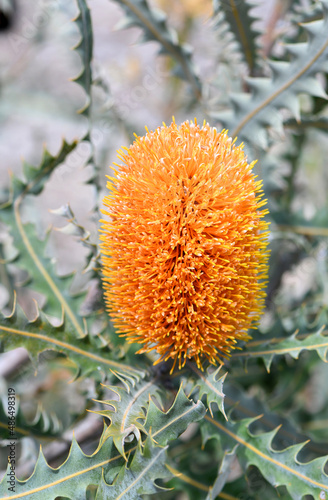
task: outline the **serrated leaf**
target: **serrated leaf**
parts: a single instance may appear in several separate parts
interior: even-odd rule
[[[52,413],[48,414],[42,407],[40,403],[38,406],[34,417],[31,421],[27,419],[21,409],[19,399],[16,394],[15,405],[15,426],[12,430],[13,434],[8,433],[8,410],[5,409],[6,405],[4,399],[0,399],[0,438],[7,439],[13,435],[17,438],[25,437],[27,436],[36,438],[53,437],[58,436],[62,430],[62,426],[56,415]]]
[[[225,384],[226,390],[226,394],[225,403],[227,407],[229,417],[229,421],[238,421],[247,418],[257,418],[258,415],[263,415],[253,423],[254,433],[270,431],[275,429],[280,425],[280,430],[275,440],[275,444],[279,447],[286,447],[289,445],[303,442],[309,439],[309,435],[299,430],[293,418],[289,415],[283,416],[284,406],[277,411],[276,406],[274,412],[267,406],[274,403],[272,395],[268,396],[269,401],[265,401],[247,393],[244,388],[230,381]],[[224,436],[218,433],[213,434],[214,428],[205,418],[200,424],[203,447],[212,436],[218,438],[225,451],[233,449],[234,443],[228,435]],[[307,454],[325,454],[328,448],[324,442],[310,441],[307,446]],[[291,389],[289,380],[287,380],[285,390],[290,391]],[[278,398],[284,390],[283,383],[281,383]],[[308,377],[304,374],[304,381]]]
[[[231,472],[231,468],[232,464],[236,457],[236,452],[237,446],[230,452],[225,452],[221,463],[219,469],[217,477],[212,487],[210,487],[209,492],[205,500],[215,500],[218,496],[222,490]]]
[[[290,44],[285,47],[291,58],[291,62],[283,61],[270,61],[270,66],[273,74],[272,78],[254,78],[250,77],[246,79],[247,83],[251,90],[251,94],[244,94],[234,95],[231,101],[233,109],[219,113],[214,113],[215,117],[228,129],[232,137],[238,136],[239,141],[243,141],[249,149],[261,147],[265,149],[268,144],[268,137],[267,128],[272,127],[281,133],[283,129],[283,118],[280,112],[281,108],[288,108],[297,120],[299,116],[299,104],[297,98],[299,94],[303,93],[313,96],[325,97],[325,93],[315,76],[319,72],[328,71],[328,0],[321,0],[324,11],[324,18],[302,25],[308,35],[308,42]]]
[[[99,486],[97,493],[96,500],[103,500],[107,499],[116,500],[122,499],[127,500],[140,500],[144,497],[140,495],[158,493],[159,487],[154,483],[158,479],[166,478],[171,475],[165,465],[165,454],[166,448],[155,446],[148,436],[143,449],[139,446],[135,454],[129,467],[125,466],[121,469],[117,477],[112,485],[108,485],[103,478]]]
[[[300,451],[304,447],[305,443],[294,445],[280,451],[277,451],[272,448],[272,442],[279,428],[269,432],[256,435],[251,434],[249,430],[250,424],[254,422],[254,419],[246,419],[233,425],[226,424],[224,425],[208,416],[205,416],[206,420],[218,428],[221,432],[226,434],[234,441],[240,444],[237,451],[238,458],[243,461],[245,468],[251,465],[257,466],[265,478],[275,487],[284,485],[293,499],[298,500],[307,494],[320,498],[325,498],[323,495],[328,493],[328,477],[324,470],[328,457],[320,457],[306,463],[302,463],[298,461],[297,456]]]
[[[216,404],[221,413],[227,418],[225,414],[224,407],[224,402],[223,383],[227,374],[227,372],[217,380],[217,376],[221,369],[221,365],[215,370],[211,372],[211,367],[208,368],[206,375],[196,368],[197,367],[192,366],[192,369],[197,376],[197,378],[194,382],[192,392],[196,389],[198,389],[198,398],[200,401],[203,396],[206,396],[206,402],[212,416],[213,414],[213,406]]]
[[[275,355],[286,355],[288,354],[295,359],[298,359],[300,353],[304,350],[315,350],[323,361],[327,363],[328,340],[327,336],[323,335],[324,327],[322,327],[316,332],[307,336],[305,339],[297,339],[297,331],[287,338],[278,342],[275,339],[258,343],[253,348],[250,342],[250,346],[246,346],[243,352],[233,354],[232,356],[246,359],[260,357],[264,360],[265,365],[268,372],[270,371],[270,366]]]
[[[328,117],[324,116],[302,116],[300,121],[295,121],[297,120],[291,119],[287,120],[284,124],[285,128],[295,131],[301,131],[306,130],[309,128],[313,128],[328,133]]]
[[[206,410],[201,401],[195,403],[191,400],[187,398],[181,385],[174,401],[172,405],[167,412],[161,411],[155,403],[150,399],[145,422],[143,428],[154,440],[158,444],[164,446],[171,440],[176,439],[181,433],[185,431],[188,426],[191,422],[196,422],[202,419],[205,414]]]
[[[140,431],[143,430],[143,426],[139,419],[144,420],[145,416],[144,410],[148,405],[150,396],[158,394],[160,388],[155,383],[155,378],[149,381],[143,380],[135,384],[126,382],[126,376],[123,380],[125,387],[111,386],[104,386],[117,395],[118,399],[113,399],[97,401],[111,408],[108,410],[101,410],[93,411],[93,413],[99,414],[110,419],[111,423],[107,428],[104,434],[104,439],[112,437],[115,445],[120,453],[126,458],[124,447],[126,439],[130,436],[134,435],[139,442],[141,438]]]
[[[214,16],[218,16],[218,14],[223,14],[223,19],[228,25],[230,30],[233,34],[241,50],[242,55],[249,68],[250,73],[251,75],[258,66],[259,68],[259,57],[257,43],[257,39],[260,33],[253,28],[252,25],[256,19],[249,13],[253,6],[249,4],[247,0],[240,0],[237,2],[234,0],[213,0],[213,11]],[[216,21],[221,24],[221,18]]]
[[[191,51],[190,47],[179,43],[176,32],[172,28],[167,26],[166,19],[166,15],[158,9],[150,8],[146,0],[116,0],[119,5],[124,9],[126,16],[120,27],[138,26],[143,30],[145,41],[152,40],[160,43],[161,47],[161,52],[169,55],[177,61],[181,71],[176,74],[183,77],[191,83],[195,96],[199,99],[201,96],[201,83],[195,71],[192,61]]]
[[[85,334],[85,327],[82,319],[78,312],[83,298],[82,294],[72,295],[70,288],[74,274],[59,277],[56,273],[54,264],[45,255],[46,240],[42,241],[37,237],[33,224],[23,224],[21,216],[21,206],[26,194],[39,194],[42,190],[46,181],[57,166],[64,162],[67,156],[76,147],[77,141],[70,144],[64,142],[58,154],[53,156],[45,150],[42,161],[38,167],[24,166],[25,181],[22,181],[13,176],[12,181],[12,194],[11,199],[0,207],[0,219],[9,227],[17,253],[14,257],[16,265],[27,272],[33,289],[44,295],[46,302],[44,309],[49,314],[59,317],[63,309],[66,317],[75,328],[77,336],[82,338]]]
[[[52,316],[59,318],[63,309],[68,319],[74,327],[77,336],[82,338],[85,333],[85,326],[82,318],[79,314],[79,309],[84,299],[86,292],[72,294],[70,291],[75,274],[74,272],[66,275],[57,275],[55,268],[55,264],[50,258],[45,255],[48,237],[44,240],[40,240],[36,234],[35,226],[31,223],[23,224],[18,211],[5,213],[0,213],[1,218],[11,230],[14,245],[18,253],[14,261],[17,266],[28,273],[28,278],[24,285],[28,284],[31,289],[41,294],[45,297],[44,312]]]
[[[47,463],[41,448],[38,460],[33,473],[30,478],[25,481],[20,481],[16,479],[15,484],[14,493],[8,490],[7,476],[5,475],[0,485],[0,496],[1,500],[9,498],[22,498],[28,500],[53,500],[58,497],[64,497],[73,500],[85,500],[87,487],[92,484],[96,485],[100,482],[102,475],[102,469],[119,465],[123,458],[118,454],[111,440],[108,440],[100,446],[100,444],[97,449],[92,455],[85,455],[74,438],[73,438],[70,451],[68,457],[62,466],[56,469],[51,468]],[[9,466],[8,464],[7,474],[9,471]]]
[[[100,253],[96,243],[92,241],[90,232],[83,227],[76,219],[75,215],[68,203],[56,209],[49,210],[54,214],[65,218],[67,222],[66,226],[56,229],[62,233],[77,236],[79,240],[89,251],[89,255],[87,258],[87,264],[82,273],[92,272],[90,279],[94,277],[101,283],[101,276],[100,269],[101,271]]]
[[[88,116],[91,103],[91,92],[92,78],[91,63],[93,55],[93,35],[90,11],[87,4],[86,0],[77,0],[79,12],[77,16],[74,20],[78,27],[81,35],[81,39],[73,50],[77,51],[81,58],[82,65],[82,69],[79,75],[71,80],[79,84],[85,91],[87,96],[87,100],[84,106],[79,111],[79,113]]]
[[[136,378],[143,376],[142,371],[111,359],[111,354],[106,347],[102,351],[97,343],[97,339],[85,333],[83,338],[76,338],[74,330],[69,322],[65,323],[64,316],[60,325],[56,326],[51,325],[45,316],[40,311],[32,321],[28,321],[18,306],[10,316],[0,316],[0,333],[1,347],[3,351],[7,351],[20,347],[25,347],[34,363],[36,363],[39,355],[44,351],[51,350],[64,353],[77,365],[79,374],[84,375],[94,372],[108,373],[111,370],[116,370]]]
[[[69,144],[64,140],[57,154],[53,156],[49,152],[45,147],[40,164],[36,166],[31,165],[26,162],[23,163],[23,172],[25,177],[24,181],[13,175],[11,177],[12,188],[11,193],[11,197],[8,203],[4,204],[1,208],[5,208],[13,204],[19,196],[29,194],[40,194],[53,171],[66,160],[67,156],[77,147],[78,141],[76,140]]]

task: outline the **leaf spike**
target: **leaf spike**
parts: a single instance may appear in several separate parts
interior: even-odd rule
[[[308,48],[308,44],[307,42],[304,42],[300,43],[282,43],[282,45],[285,49],[287,53],[291,55],[292,59],[296,58],[301,57]]]
[[[285,104],[286,108],[290,110],[297,123],[300,123],[301,119],[300,110],[300,103],[298,98],[294,94],[290,94],[289,98],[286,100]]]
[[[268,65],[272,71],[274,80],[278,79],[289,71],[290,63],[285,61],[278,61],[269,59],[268,61]]]
[[[235,92],[237,93],[230,93],[230,98],[236,110],[243,109],[246,104],[250,101],[251,97],[249,94],[245,93],[239,93]]]
[[[258,38],[259,32],[253,28],[253,23],[258,19],[249,13],[252,7],[248,1],[244,0],[236,2],[231,0],[213,0],[213,8],[214,26],[220,29],[222,34],[237,42],[239,50],[241,56],[248,66],[250,74],[260,67],[260,60],[258,48]]]
[[[324,21],[320,19],[320,20],[313,21],[305,23],[300,23],[300,25],[306,31],[308,36],[311,42],[316,36],[318,36],[323,29],[324,27]]]
[[[259,420],[264,417],[264,413],[262,413],[254,417],[250,417],[248,418],[242,419],[242,422],[244,422],[246,427],[248,428],[252,423],[258,420]],[[279,425],[279,429],[281,426],[282,425]]]
[[[135,382],[133,378],[125,375],[124,374],[119,372],[116,370],[111,370],[112,373],[122,382],[125,387],[127,392],[130,393],[131,389],[131,387],[133,387],[135,386]]]
[[[262,77],[247,77],[246,76],[245,81],[250,89],[252,90],[254,96],[255,95],[262,95],[260,94],[266,92],[268,86],[269,86],[271,81],[270,78]]]

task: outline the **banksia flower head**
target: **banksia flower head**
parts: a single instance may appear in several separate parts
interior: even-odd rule
[[[119,153],[121,164],[108,184],[111,193],[103,199],[108,220],[103,220],[101,240],[105,300],[117,331],[127,337],[128,341],[143,344],[140,353],[155,350],[160,356],[157,362],[171,358],[182,367],[188,358],[194,359],[200,368],[205,357],[214,364],[220,356],[227,357],[238,341],[250,339],[248,331],[258,321],[264,300],[263,288],[267,270],[267,224],[263,218],[267,210],[259,210],[266,202],[262,199],[261,182],[255,180],[252,170],[253,164],[248,164],[242,146],[236,146],[225,130],[220,132],[204,123],[203,127],[187,121],[178,127],[174,121],[170,126],[164,125],[142,137],[138,137],[132,145]]]

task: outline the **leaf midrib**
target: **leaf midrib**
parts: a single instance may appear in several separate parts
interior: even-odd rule
[[[237,137],[240,131],[246,124],[248,122],[278,96],[282,93],[303,75],[317,60],[324,52],[328,46],[328,37],[326,41],[320,50],[316,54],[307,64],[276,91],[267,98],[252,111],[248,113],[235,129],[231,133],[231,137]],[[295,64],[292,64],[289,66],[294,68]]]
[[[323,484],[316,481],[310,478],[299,472],[294,470],[288,466],[276,460],[265,454],[249,443],[231,431],[227,429],[217,421],[207,415],[206,414],[204,418],[217,427],[236,441],[244,446],[249,449],[257,455],[269,462],[285,470],[303,480],[317,487],[328,491],[328,485]]]
[[[0,498],[0,500],[7,500],[7,498],[12,500],[25,497],[26,496],[37,493],[41,491],[58,485],[59,484],[86,473],[99,467],[102,467],[110,462],[121,458],[121,455],[118,455],[112,458],[96,464],[85,469],[79,471],[53,482],[31,490],[8,497]]]
[[[14,328],[6,327],[0,324],[0,330],[11,333],[27,337],[34,338],[47,342],[71,351],[83,356],[90,358],[103,364],[106,364],[116,369],[124,370],[130,372],[134,374],[140,375],[141,373],[127,365],[122,364],[112,360],[109,360],[100,356],[84,350],[65,342],[59,340],[55,338],[48,337],[42,334],[38,334],[21,330]]]

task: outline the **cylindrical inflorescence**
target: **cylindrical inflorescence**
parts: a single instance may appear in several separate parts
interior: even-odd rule
[[[252,172],[253,164],[248,164],[242,146],[236,146],[225,130],[220,132],[206,124],[201,127],[195,122],[185,122],[179,126],[174,122],[169,126],[164,125],[136,140],[131,147],[120,152],[119,157],[122,163],[117,168],[116,177],[109,180],[108,186],[110,193],[104,200],[106,220],[102,220],[101,246],[106,304],[118,332],[126,336],[128,341],[144,344],[140,352],[155,350],[160,354],[157,362],[171,358],[182,368],[187,359],[194,359],[200,368],[205,358],[214,364],[220,356],[226,357],[239,341],[250,339],[248,331],[259,319],[264,303],[264,292],[268,255],[267,247],[268,223],[263,219],[266,212],[261,185]]]

